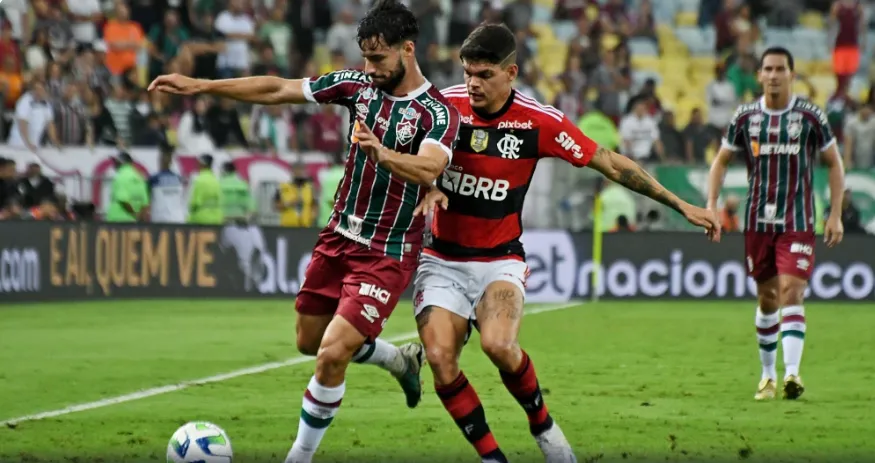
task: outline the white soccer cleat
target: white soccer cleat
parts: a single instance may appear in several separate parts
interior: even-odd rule
[[[314,453],[308,453],[302,452],[297,449],[293,447],[288,453],[283,463],[311,463],[314,455]]]
[[[403,373],[396,377],[404,392],[406,397],[407,407],[414,408],[420,403],[422,396],[422,383],[420,375],[422,365],[425,357],[423,345],[417,343],[408,343],[398,347],[405,362],[406,367]]]
[[[566,437],[558,425],[554,423],[552,427],[546,431],[535,437],[535,439],[545,458],[546,463],[577,463],[576,457]]]

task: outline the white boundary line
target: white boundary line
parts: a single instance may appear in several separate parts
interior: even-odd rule
[[[7,426],[14,426],[22,422],[46,419],[94,409],[101,408],[183,390],[195,386],[224,381],[244,376],[256,374],[313,361],[316,357],[308,356],[296,356],[283,361],[267,363],[198,379],[186,381],[175,384],[141,390],[136,392],[91,402],[74,405],[63,408],[9,419],[2,423]],[[544,305],[527,310],[524,315],[533,315],[561,310],[581,305],[581,302],[575,303]],[[409,340],[418,337],[418,331],[410,331],[386,339],[386,341],[393,343]]]

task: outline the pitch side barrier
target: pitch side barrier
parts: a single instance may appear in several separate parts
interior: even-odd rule
[[[319,230],[250,226],[205,227],[147,224],[64,223],[43,222],[0,222],[0,303],[39,301],[157,298],[289,298],[297,294]],[[754,283],[745,276],[742,235],[726,235],[721,244],[711,244],[699,233],[649,232],[607,234],[603,235],[602,264],[597,286],[593,288],[591,275],[595,268],[591,258],[592,234],[556,230],[528,231],[523,238],[531,271],[527,299],[531,302],[555,303],[590,297],[595,290],[604,299],[629,298],[704,299],[753,299]],[[827,250],[820,241],[814,250],[817,260],[807,297],[814,300],[875,301],[875,236],[848,235],[839,247]],[[412,287],[403,297],[412,298]]]

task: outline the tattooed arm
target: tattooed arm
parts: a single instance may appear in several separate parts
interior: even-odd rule
[[[699,227],[705,228],[712,240],[719,241],[719,223],[713,212],[694,206],[682,200],[664,187],[638,164],[627,157],[603,148],[599,147],[587,165],[589,167],[600,172],[607,178],[629,189],[670,207],[681,214],[691,223]]]

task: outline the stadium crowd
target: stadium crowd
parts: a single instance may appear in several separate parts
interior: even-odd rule
[[[228,100],[180,98],[144,89],[154,75],[175,72],[205,78],[268,75],[296,78],[363,64],[355,40],[356,24],[368,9],[368,0],[7,0],[0,3],[0,88],[5,104],[0,131],[10,148],[33,151],[74,146],[155,147],[175,146],[177,152],[195,155],[238,148],[268,156],[310,151],[327,153],[340,163],[348,140],[347,110],[335,106],[247,107]],[[440,88],[464,82],[457,50],[470,30],[483,21],[506,23],[517,34],[520,71],[517,90],[563,111],[597,142],[645,163],[706,165],[718,147],[720,135],[739,103],[759,96],[755,58],[770,40],[770,30],[786,31],[819,14],[822,29],[849,27],[846,17],[831,10],[838,1],[658,0],[406,0],[422,22],[417,48],[425,75]],[[840,34],[822,45],[834,53],[831,88],[801,71],[803,90],[826,105],[835,130],[849,140],[845,163],[861,169],[875,166],[875,122],[870,104],[875,92],[854,93],[853,75],[868,68],[865,27],[853,41]],[[594,178],[584,170],[554,169],[546,162],[538,173],[552,178],[533,187],[526,221],[532,226],[544,225],[581,228],[589,204],[581,191],[591,191]],[[706,64],[689,70],[690,79],[677,84],[677,76],[658,71],[647,58],[673,59],[676,54],[692,55],[683,65]],[[676,49],[679,35],[671,30],[688,26],[710,33],[709,50]],[[617,216],[619,229],[648,228],[659,221],[659,212],[637,209],[639,217]],[[857,68],[836,57],[849,47],[857,49]],[[5,170],[14,176],[39,167],[11,166]],[[684,95],[684,86],[693,82],[701,95]],[[869,2],[862,2],[859,18],[868,18]],[[550,215],[557,204],[567,220]]]

